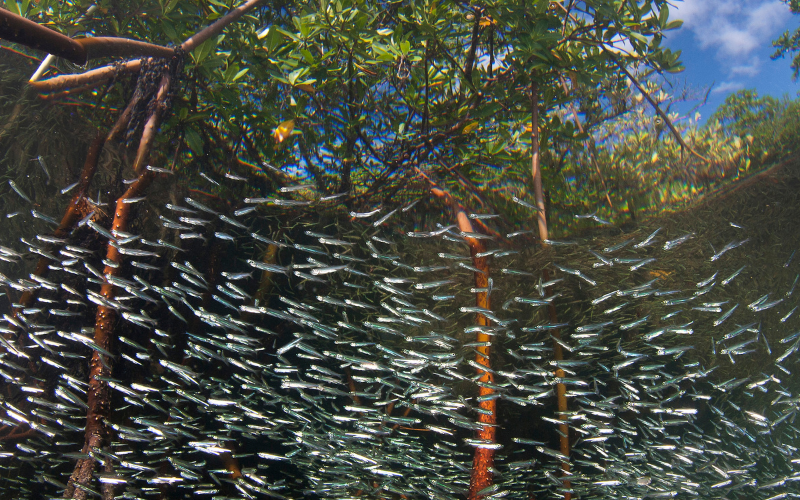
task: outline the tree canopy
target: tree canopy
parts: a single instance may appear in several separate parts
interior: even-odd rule
[[[541,121],[540,145],[546,160],[555,142],[582,145],[592,128],[625,105],[629,82],[622,68],[633,67],[661,72],[681,70],[677,55],[661,45],[665,32],[680,23],[670,22],[668,1],[635,2],[599,0],[575,2],[496,2],[470,4],[458,1],[402,2],[339,1],[289,2],[260,7],[188,53],[172,109],[157,141],[181,141],[179,164],[191,173],[199,163],[223,170],[240,159],[305,172],[323,194],[352,191],[352,204],[369,197],[387,197],[421,179],[414,168],[425,168],[439,181],[467,197],[489,172],[503,167],[521,192],[530,181],[531,102],[535,99]],[[26,17],[76,37],[118,36],[172,47],[193,34],[201,26],[222,16],[232,5],[213,1],[201,6],[174,0],[131,4],[100,4],[87,15],[85,4],[48,2],[9,4]],[[113,89],[79,97],[95,105],[118,105],[122,96]],[[574,118],[563,112],[571,107],[575,112]],[[486,198],[480,203],[503,203]]]

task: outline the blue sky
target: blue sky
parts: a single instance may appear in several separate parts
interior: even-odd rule
[[[672,77],[678,85],[685,83],[696,90],[712,89],[706,105],[699,109],[704,122],[729,94],[743,88],[755,88],[760,95],[771,95],[777,97],[787,94],[794,99],[800,89],[800,84],[792,81],[791,58],[787,57],[773,61],[769,56],[774,52],[772,41],[789,28],[792,32],[800,23],[800,15],[792,15],[787,5],[779,0],[686,0],[674,2],[670,12],[670,19],[681,19],[685,22],[681,28],[667,33],[665,45],[673,50],[682,50],[681,59],[687,69]],[[685,105],[678,108],[685,111]]]

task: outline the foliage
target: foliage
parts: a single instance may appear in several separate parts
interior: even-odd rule
[[[603,121],[627,85],[616,63],[648,66],[663,71],[680,71],[678,55],[660,46],[663,32],[680,24],[668,21],[668,1],[626,2],[591,0],[570,3],[505,1],[471,5],[457,1],[392,2],[353,0],[320,0],[314,3],[282,2],[261,8],[193,51],[187,60],[183,92],[177,93],[172,114],[163,127],[158,151],[173,151],[178,144],[178,156],[168,159],[192,172],[202,165],[219,173],[265,162],[309,178],[323,195],[350,190],[349,204],[388,200],[399,191],[411,195],[427,190],[418,170],[469,200],[485,178],[478,176],[488,165],[521,182],[506,194],[526,197],[530,182],[530,152],[509,145],[530,143],[531,83],[538,82],[542,145],[545,150],[557,141],[582,143],[575,125],[557,112],[573,101],[582,110],[588,129]],[[215,1],[198,5],[182,0],[125,3],[100,2],[98,10],[78,24],[85,5],[44,0],[16,4],[21,14],[66,33],[121,36],[165,44],[177,43],[230,8],[232,4]],[[119,104],[119,93],[105,92],[84,97],[90,104]],[[480,209],[491,210],[509,201],[490,194],[479,198]],[[293,126],[289,137],[277,142],[272,132],[290,119]],[[263,172],[277,182],[281,178],[266,168]],[[630,46],[630,54],[614,48]]]
[[[590,148],[566,148],[547,181],[551,188],[551,223],[566,234],[577,228],[598,224],[594,219],[578,219],[574,217],[595,212],[603,220],[619,225],[653,214],[682,206],[724,181],[746,174],[750,167],[746,140],[728,132],[718,121],[710,120],[704,127],[698,124],[700,114],[684,118],[675,113],[670,114],[672,121],[677,124],[686,142],[706,160],[688,154],[666,130],[663,121],[653,113],[641,94],[632,89],[618,97],[624,101],[625,111],[597,126],[592,134],[592,140],[597,144],[594,154]],[[648,93],[665,106],[670,97],[656,82],[650,81],[647,85]]]
[[[756,164],[761,165],[781,160],[796,152],[800,131],[800,102],[786,98],[776,98],[769,96],[761,97],[753,90],[742,90],[729,96],[712,117],[713,121],[718,121],[724,132],[740,138],[748,145],[748,155]]]
[[[783,57],[788,53],[794,54],[791,67],[794,71],[793,78],[797,79],[800,69],[800,53],[797,52],[800,50],[800,27],[793,34],[788,30],[777,39],[773,41],[773,46],[777,48],[771,58],[775,59]],[[800,13],[800,0],[782,0],[789,6],[792,13],[796,14]]]

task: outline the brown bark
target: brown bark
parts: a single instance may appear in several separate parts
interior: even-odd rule
[[[98,377],[110,377],[112,360],[94,350],[89,365],[90,373],[87,403],[88,407],[84,449],[82,453],[87,453],[92,447],[101,447],[107,442],[108,434],[106,422],[111,417],[111,391],[107,382],[99,380]],[[134,205],[123,201],[141,195],[155,177],[153,171],[145,170],[139,177],[117,201],[113,222],[111,227],[111,231],[126,231],[129,220],[130,212]],[[114,324],[117,318],[116,311],[112,308],[101,305],[97,307],[94,342],[104,350],[111,351],[111,343],[114,337]],[[81,499],[86,497],[86,492],[74,485],[77,484],[87,486],[91,480],[97,462],[93,457],[79,461],[69,481],[64,497],[69,498]],[[106,259],[119,265],[122,259],[118,249],[114,246],[108,244]],[[101,296],[112,301],[115,295],[114,286],[107,282],[101,286]],[[114,267],[107,265],[104,269],[104,274],[114,276],[118,274],[120,266]]]
[[[344,370],[345,377],[348,384],[348,387],[351,393],[351,397],[356,405],[361,405],[361,400],[358,394],[357,388],[355,382],[352,378],[351,371],[349,367],[345,367]]]
[[[41,81],[29,82],[29,85],[39,92],[56,92],[64,89],[90,85],[97,85],[106,81],[114,77],[118,72],[135,73],[141,68],[142,60],[137,58],[136,60],[128,61],[118,65],[112,65],[94,69],[77,75],[73,74],[61,75]]]
[[[248,0],[246,3],[232,10],[212,24],[194,35],[181,44],[181,49],[185,52],[189,52],[210,38],[219,34],[229,24],[237,19],[256,6],[265,0]]]
[[[78,484],[83,486],[88,485],[92,478],[96,464],[95,458],[86,458],[78,461],[74,470],[71,475],[64,493],[63,498],[70,498],[80,500],[85,500],[87,496],[86,492],[75,485]],[[88,440],[82,449],[82,453],[87,454],[91,449],[100,447],[102,443],[97,435]]]
[[[547,246],[548,233],[541,175],[541,170],[539,154],[538,83],[534,81],[531,86],[531,102],[532,130],[531,153],[532,157],[531,166],[533,180],[535,201],[538,209],[536,214],[540,239]],[[560,420],[565,420],[567,408],[566,387],[564,383],[556,383],[556,390],[557,406]],[[560,452],[568,457],[570,452],[568,427],[566,423],[559,425],[560,434]],[[554,341],[554,351],[553,356],[554,360],[559,361],[563,359],[563,353],[561,345]],[[548,307],[551,322],[557,322],[555,306],[551,303]],[[562,378],[566,375],[561,368],[557,368],[554,372],[555,377]],[[569,463],[562,461],[562,469],[566,475],[570,469]],[[543,279],[549,281],[547,270],[543,270]],[[570,489],[570,481],[565,479],[564,484],[565,488]],[[564,496],[564,500],[571,500],[571,494],[567,492]],[[554,338],[559,338],[560,334],[557,329],[553,334]]]
[[[559,420],[566,421],[566,413],[568,409],[566,395],[566,385],[560,382],[556,384],[556,394],[558,414]],[[568,457],[570,454],[569,431],[569,426],[565,423],[559,425],[560,437],[560,450],[562,454]],[[553,343],[553,360],[558,361],[563,360],[563,352],[562,345],[555,341]],[[555,307],[552,302],[548,304],[549,319],[551,323],[557,323],[558,319]],[[570,464],[567,462],[562,462],[562,467],[565,477],[570,472]],[[557,368],[554,372],[555,377],[560,378],[565,377],[565,373],[562,368]],[[552,334],[555,339],[560,339],[560,329],[552,330]],[[567,479],[563,479],[564,488],[570,489],[572,483]],[[550,282],[550,277],[546,268],[543,272],[543,279]],[[564,493],[564,500],[571,500],[571,493]],[[552,290],[548,288],[545,295],[552,295]]]
[[[539,234],[541,240],[544,241],[548,240],[548,233],[541,175],[539,143],[538,94],[538,83],[534,81],[531,87],[531,105],[532,125],[531,152],[532,156],[531,161],[531,171],[533,183],[535,204],[538,210],[536,215]]]
[[[479,414],[478,421],[485,425],[482,429],[476,432],[476,438],[493,444],[496,440],[496,426],[497,410],[496,399],[488,396],[494,395],[494,390],[481,384],[491,384],[495,381],[491,372],[490,348],[484,345],[477,348],[480,354],[476,354],[475,361],[487,369],[479,371],[479,397],[488,397],[479,403],[480,408],[488,412]],[[495,450],[487,448],[477,447],[474,454],[468,499],[473,500],[479,498],[477,493],[493,484],[493,476],[491,470],[494,464],[494,456]],[[480,240],[470,237],[464,237],[470,248],[473,265],[482,272],[474,272],[475,284],[477,288],[487,288],[489,275],[488,261],[486,257],[477,257],[486,250]],[[449,203],[455,213],[457,223],[460,230],[466,233],[473,233],[474,229],[464,210],[458,204],[449,193],[437,187],[431,187],[431,193],[443,199]],[[476,296],[476,306],[490,310],[490,298],[488,292],[478,292]],[[482,314],[476,313],[476,324],[483,326],[490,326],[490,321]],[[479,332],[476,337],[477,342],[489,342],[492,338],[485,333]]]
[[[164,105],[170,86],[171,78],[169,73],[165,72],[160,82],[155,99],[155,107],[145,123],[142,134],[138,150],[133,165],[134,172],[138,174],[142,172],[146,165],[150,150],[160,123],[161,114],[164,112]]]
[[[475,58],[481,30],[481,26],[480,24],[484,9],[478,8],[473,9],[474,20],[470,47],[464,65],[464,76],[467,81],[472,82],[472,72],[475,65]]]
[[[167,59],[172,57],[176,54],[173,49],[145,42],[130,39],[113,37],[89,37],[73,39],[84,48],[88,60],[96,59],[104,57],[146,57],[163,58]]]
[[[0,38],[4,39],[58,56],[80,65],[86,64],[89,60],[104,57],[126,57],[135,56],[142,57],[146,56],[168,58],[175,54],[173,49],[135,40],[111,37],[95,37],[76,39],[71,38],[11,12],[5,9],[0,9]]]
[[[471,500],[479,498],[477,493],[493,484],[493,473],[489,470],[493,468],[495,450],[481,447],[475,449],[468,498]],[[479,403],[480,408],[488,412],[478,414],[478,421],[485,426],[475,434],[477,438],[491,443],[496,442],[496,433],[497,403],[496,399],[490,398]],[[484,252],[484,247],[478,239],[467,237],[473,265],[482,271],[474,273],[475,283],[476,288],[488,288],[489,269],[487,257],[477,257],[477,254]],[[481,372],[479,384],[493,384],[494,380],[493,374],[489,371],[491,367],[490,356],[490,347],[484,345],[476,348],[481,353],[475,357],[475,361],[488,369]],[[458,226],[462,232],[473,232],[471,223],[464,211],[458,211],[457,216]],[[476,296],[476,306],[490,310],[490,298],[488,292],[478,292]],[[479,385],[479,397],[487,397],[493,395],[495,391],[491,388]],[[491,326],[489,321],[483,314],[477,313],[476,318],[476,324],[483,326]],[[489,342],[492,338],[484,333],[479,332],[476,337],[476,342]]]
[[[86,51],[83,46],[71,38],[11,12],[0,7],[0,38],[61,57],[79,65],[85,64],[87,60]]]

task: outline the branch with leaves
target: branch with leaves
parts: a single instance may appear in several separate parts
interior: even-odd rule
[[[674,125],[672,121],[667,114],[666,114],[638,80],[619,59],[607,48],[603,45],[602,47],[609,57],[630,80],[636,87],[639,91],[651,105],[655,111],[668,127],[678,143],[687,151],[708,163],[710,161],[698,153],[692,148],[686,144],[681,134]]]

